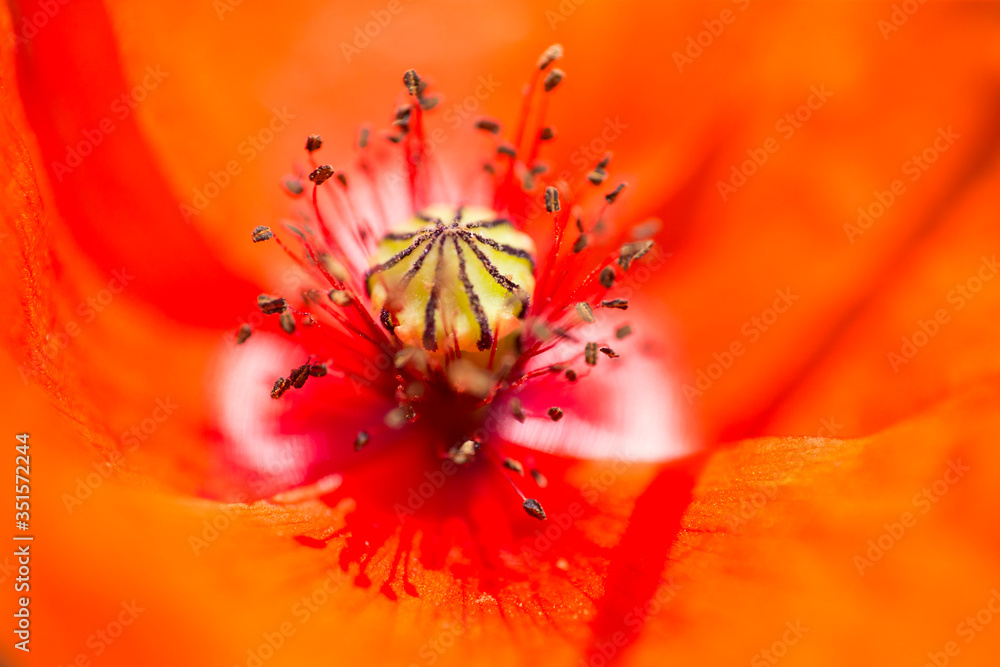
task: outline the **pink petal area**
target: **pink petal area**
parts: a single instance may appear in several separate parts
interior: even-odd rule
[[[566,362],[580,375],[576,382],[569,382],[562,373],[546,375],[528,382],[518,395],[528,416],[523,424],[511,419],[503,421],[499,431],[504,440],[548,453],[581,459],[616,459],[653,462],[678,459],[697,450],[698,440],[686,418],[680,387],[671,380],[677,375],[670,360],[669,337],[662,322],[654,326],[634,306],[626,312],[596,310],[597,322],[572,330],[577,342],[567,340],[536,359],[531,368]],[[583,347],[589,341],[606,344],[621,355],[612,359],[599,352],[597,365],[591,368],[583,361]],[[624,323],[631,323],[634,333],[623,340],[616,340],[614,331]],[[546,415],[550,407],[562,407],[565,416],[555,423]]]
[[[217,390],[215,395],[217,420],[225,442],[225,456],[235,469],[251,471],[266,481],[267,490],[287,488],[302,481],[310,463],[322,450],[322,440],[308,435],[281,433],[282,416],[290,409],[290,402],[272,400],[268,394],[275,379],[285,375],[308,355],[299,347],[268,333],[259,333],[240,346],[229,345],[219,353],[216,366]]]

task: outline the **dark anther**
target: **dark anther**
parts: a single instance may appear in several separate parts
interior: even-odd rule
[[[279,323],[284,332],[292,335],[295,331],[295,320],[294,316],[290,310],[286,310],[279,316]]]
[[[328,371],[327,364],[321,363],[319,364],[313,364],[309,366],[309,375],[313,377],[323,377],[327,375]]]
[[[538,60],[538,66],[540,70],[544,70],[553,62],[561,58],[564,52],[561,44],[554,44],[545,50]]]
[[[368,128],[362,128],[359,133],[359,148],[366,148],[367,146],[370,132]]]
[[[439,102],[439,98],[436,96],[426,98],[420,98],[420,104],[421,108],[426,111],[430,111],[437,106]]]
[[[354,447],[355,451],[359,451],[369,442],[370,438],[369,434],[366,431],[362,430],[358,432],[358,433],[354,442]]]
[[[334,169],[329,165],[321,165],[314,170],[309,176],[310,181],[314,182],[317,186],[320,185],[334,175]]]
[[[615,190],[607,194],[605,198],[608,204],[613,204],[616,200],[627,184],[621,182]]]
[[[257,303],[262,313],[268,315],[282,313],[287,309],[287,303],[284,298],[266,294],[262,294],[258,296]]]
[[[311,135],[307,137],[306,145],[306,149],[311,153],[315,151],[320,149],[322,145],[322,138],[318,135]]]
[[[620,355],[611,348],[606,346],[600,348],[600,351],[610,358],[618,358]]]
[[[595,322],[594,314],[591,306],[585,302],[578,302],[575,307],[577,313],[582,320],[587,323],[591,323]]]
[[[477,121],[475,125],[477,129],[489,132],[495,135],[500,133],[500,126],[498,122],[494,120],[485,118]]]
[[[602,301],[602,307],[623,310],[627,310],[628,306],[628,300],[619,298],[618,299],[606,300]]]
[[[280,377],[275,382],[270,393],[271,399],[279,399],[291,386],[291,381],[284,377]]]
[[[544,81],[544,91],[549,92],[559,85],[566,74],[561,70],[557,68],[549,72]]]
[[[587,177],[590,182],[594,185],[599,185],[603,183],[607,178],[608,174],[604,169],[598,168],[588,173]]]
[[[348,186],[347,185],[347,181],[346,176],[343,172],[339,172],[335,175],[338,181],[344,187]]]
[[[500,154],[506,155],[512,158],[516,158],[517,154],[515,147],[509,144],[503,144],[498,147],[497,152]]]
[[[299,196],[305,191],[302,182],[298,177],[290,176],[284,180],[284,186],[290,195],[295,196]]]
[[[540,520],[545,520],[546,516],[545,512],[540,503],[534,499],[529,498],[524,501],[522,506],[529,515]]]
[[[305,364],[292,370],[289,375],[288,380],[294,388],[299,389],[304,385],[310,374],[310,364]]]
[[[564,416],[564,412],[561,408],[557,407],[551,407],[546,411],[550,419],[555,422],[559,421]]]
[[[256,226],[252,232],[252,239],[254,243],[265,241],[271,239],[274,235],[268,226]]]
[[[572,369],[567,369],[565,372],[565,376],[568,381],[572,382],[576,382],[578,378],[578,375],[576,371]]]
[[[523,467],[521,463],[511,458],[506,458],[503,462],[504,467],[517,473],[518,475],[523,476],[524,472]]]
[[[416,96],[421,89],[421,79],[414,69],[410,69],[405,72],[403,76],[403,81],[410,95]]]
[[[532,467],[531,474],[535,482],[538,487],[543,488],[547,487],[547,478],[538,470]]]
[[[618,260],[618,264],[626,271],[630,268],[631,262],[644,256],[653,246],[653,240],[646,240],[644,241],[631,242],[623,245],[620,250],[620,254]]]
[[[606,266],[601,272],[599,276],[600,284],[609,290],[613,285],[615,281],[616,275],[614,269],[610,266]]]
[[[630,324],[625,324],[616,329],[615,334],[616,339],[620,340],[625,338],[632,334],[632,328]]]
[[[579,253],[583,251],[587,246],[589,242],[589,237],[585,234],[581,234],[574,243],[572,249],[573,253]]]
[[[597,362],[597,344],[594,342],[588,342],[585,346],[585,361],[588,365],[592,366],[596,366]]]
[[[549,141],[553,139],[555,135],[554,129],[550,126],[546,126],[541,129],[539,134],[539,138],[543,141]]]
[[[240,327],[236,335],[236,340],[237,344],[242,344],[250,337],[252,333],[252,329],[249,325],[244,323]]]
[[[550,186],[545,189],[545,205],[547,212],[552,213],[560,210],[561,207],[558,190],[554,187]]]
[[[512,398],[509,403],[512,416],[520,423],[524,423],[525,419],[525,414],[520,400],[516,398]]]
[[[409,105],[403,105],[398,108],[392,125],[407,128],[409,124],[409,122],[412,112],[412,107]]]

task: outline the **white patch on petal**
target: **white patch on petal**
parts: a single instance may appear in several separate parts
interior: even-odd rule
[[[551,374],[529,382],[518,395],[528,416],[523,424],[511,419],[503,419],[499,431],[505,440],[548,453],[585,459],[619,459],[629,461],[665,461],[686,456],[697,449],[697,441],[691,430],[679,385],[672,380],[678,375],[663,354],[654,356],[642,350],[648,346],[654,350],[668,350],[670,337],[664,334],[662,324],[644,326],[644,321],[635,308],[619,316],[596,309],[597,322],[572,330],[580,342],[564,341],[537,359],[531,366],[536,368],[573,359],[571,367],[581,375],[575,383],[569,382],[563,374]],[[596,367],[587,366],[583,360],[583,347],[589,341],[606,344],[622,356],[612,359],[599,352]],[[634,333],[623,340],[615,340],[614,329],[625,323],[632,323]],[[550,407],[562,407],[565,415],[555,423],[546,414]]]

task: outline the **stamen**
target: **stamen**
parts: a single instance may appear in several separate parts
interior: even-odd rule
[[[252,232],[252,241],[256,243],[268,240],[274,237],[274,235],[270,228],[266,226],[256,226]]]
[[[360,451],[370,440],[370,434],[366,431],[362,430],[358,432],[358,433],[354,441],[354,451]]]
[[[589,323],[595,322],[594,314],[591,306],[587,303],[583,302],[578,302],[575,307],[577,313],[584,322]]]
[[[630,324],[620,326],[615,332],[616,339],[621,340],[627,337],[632,334],[633,330]]]
[[[538,65],[539,70],[544,70],[553,62],[563,57],[564,53],[562,45],[557,43],[552,45],[545,50],[539,58],[537,65]]]
[[[270,395],[272,399],[279,399],[292,385],[291,381],[284,377],[279,377],[275,382],[271,390]]]
[[[545,512],[540,503],[536,500],[531,498],[524,499],[524,501],[522,506],[529,515],[540,520],[544,520],[547,518]]]
[[[503,462],[504,467],[515,472],[519,475],[523,477],[525,472],[521,463],[511,458],[506,457]]]
[[[243,323],[240,327],[236,334],[236,343],[241,344],[245,343],[247,339],[251,336],[252,332],[251,327],[247,324]]]
[[[654,243],[652,240],[639,241],[627,243],[622,246],[619,254],[618,263],[624,271],[628,271],[632,262],[644,256],[653,247]]]
[[[352,297],[347,291],[339,289],[331,289],[328,294],[329,299],[338,306],[345,307],[352,303]]]
[[[560,84],[566,74],[560,69],[556,68],[549,72],[544,81],[544,89],[546,92],[550,92]]]
[[[288,334],[293,334],[295,331],[295,319],[293,314],[290,310],[286,310],[280,314],[279,321],[280,327]]]
[[[597,344],[593,342],[588,342],[585,347],[585,360],[586,364],[592,366],[596,366],[597,362]]]
[[[405,72],[403,76],[403,82],[411,96],[416,96],[421,89],[421,84],[422,82],[415,70],[411,69]]]
[[[259,308],[263,314],[268,315],[283,313],[287,308],[287,301],[283,298],[266,294],[262,294],[258,296],[257,303]]]
[[[322,145],[322,138],[318,135],[311,135],[307,137],[306,145],[306,149],[310,154],[320,149]]]
[[[476,129],[485,131],[495,135],[498,135],[500,131],[500,126],[498,122],[492,119],[488,119],[484,118],[477,121],[475,125]]]
[[[618,358],[620,355],[611,348],[606,346],[600,348],[600,351],[610,358]]]
[[[329,165],[321,165],[309,174],[309,180],[315,183],[315,185],[319,186],[331,177],[334,173],[334,169]]]
[[[609,308],[623,310],[627,310],[628,306],[628,300],[619,298],[609,300],[604,300],[601,305],[606,308]]]
[[[620,194],[624,189],[626,187],[626,183],[620,183],[615,190],[607,194],[605,198],[608,204],[613,204],[617,199]]]
[[[516,397],[511,399],[508,405],[512,416],[520,423],[524,423],[526,418],[521,401]]]
[[[550,186],[545,189],[545,205],[547,212],[551,213],[559,211],[561,207],[558,190],[554,187]]]
[[[600,272],[599,281],[602,286],[609,289],[613,286],[616,276],[615,271],[612,266],[607,266]]]
[[[564,415],[563,409],[556,407],[550,407],[547,411],[548,416],[552,421],[556,422],[562,419]]]

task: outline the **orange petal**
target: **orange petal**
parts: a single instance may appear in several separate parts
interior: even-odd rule
[[[959,650],[962,664],[991,664],[1000,648],[1000,636],[988,622],[1000,620],[1000,574],[995,555],[1000,545],[996,532],[988,529],[1000,508],[994,488],[1000,465],[995,436],[1000,425],[1000,385],[996,381],[871,437],[855,440],[811,438],[768,438],[750,441],[714,456],[705,469],[661,579],[666,583],[640,612],[648,617],[640,639],[623,664],[645,664],[666,660],[680,664],[773,664],[779,657],[786,664],[832,665],[854,662],[860,654],[866,664],[933,664],[930,654]],[[977,614],[984,631],[975,631]]]
[[[179,321],[227,326],[242,309],[238,304],[254,295],[253,286],[229,273],[210,246],[190,230],[139,127],[134,110],[170,74],[151,66],[144,74],[143,84],[134,88],[126,84],[120,68],[116,43],[103,6],[95,0],[59,6],[50,19],[52,4],[35,2],[15,3],[12,12],[19,31],[10,43],[17,47],[18,82],[28,121],[38,142],[40,157],[53,184],[52,195],[77,244],[104,271],[127,271],[137,275],[131,290]],[[47,18],[25,39],[23,25],[34,26],[36,13]]]

